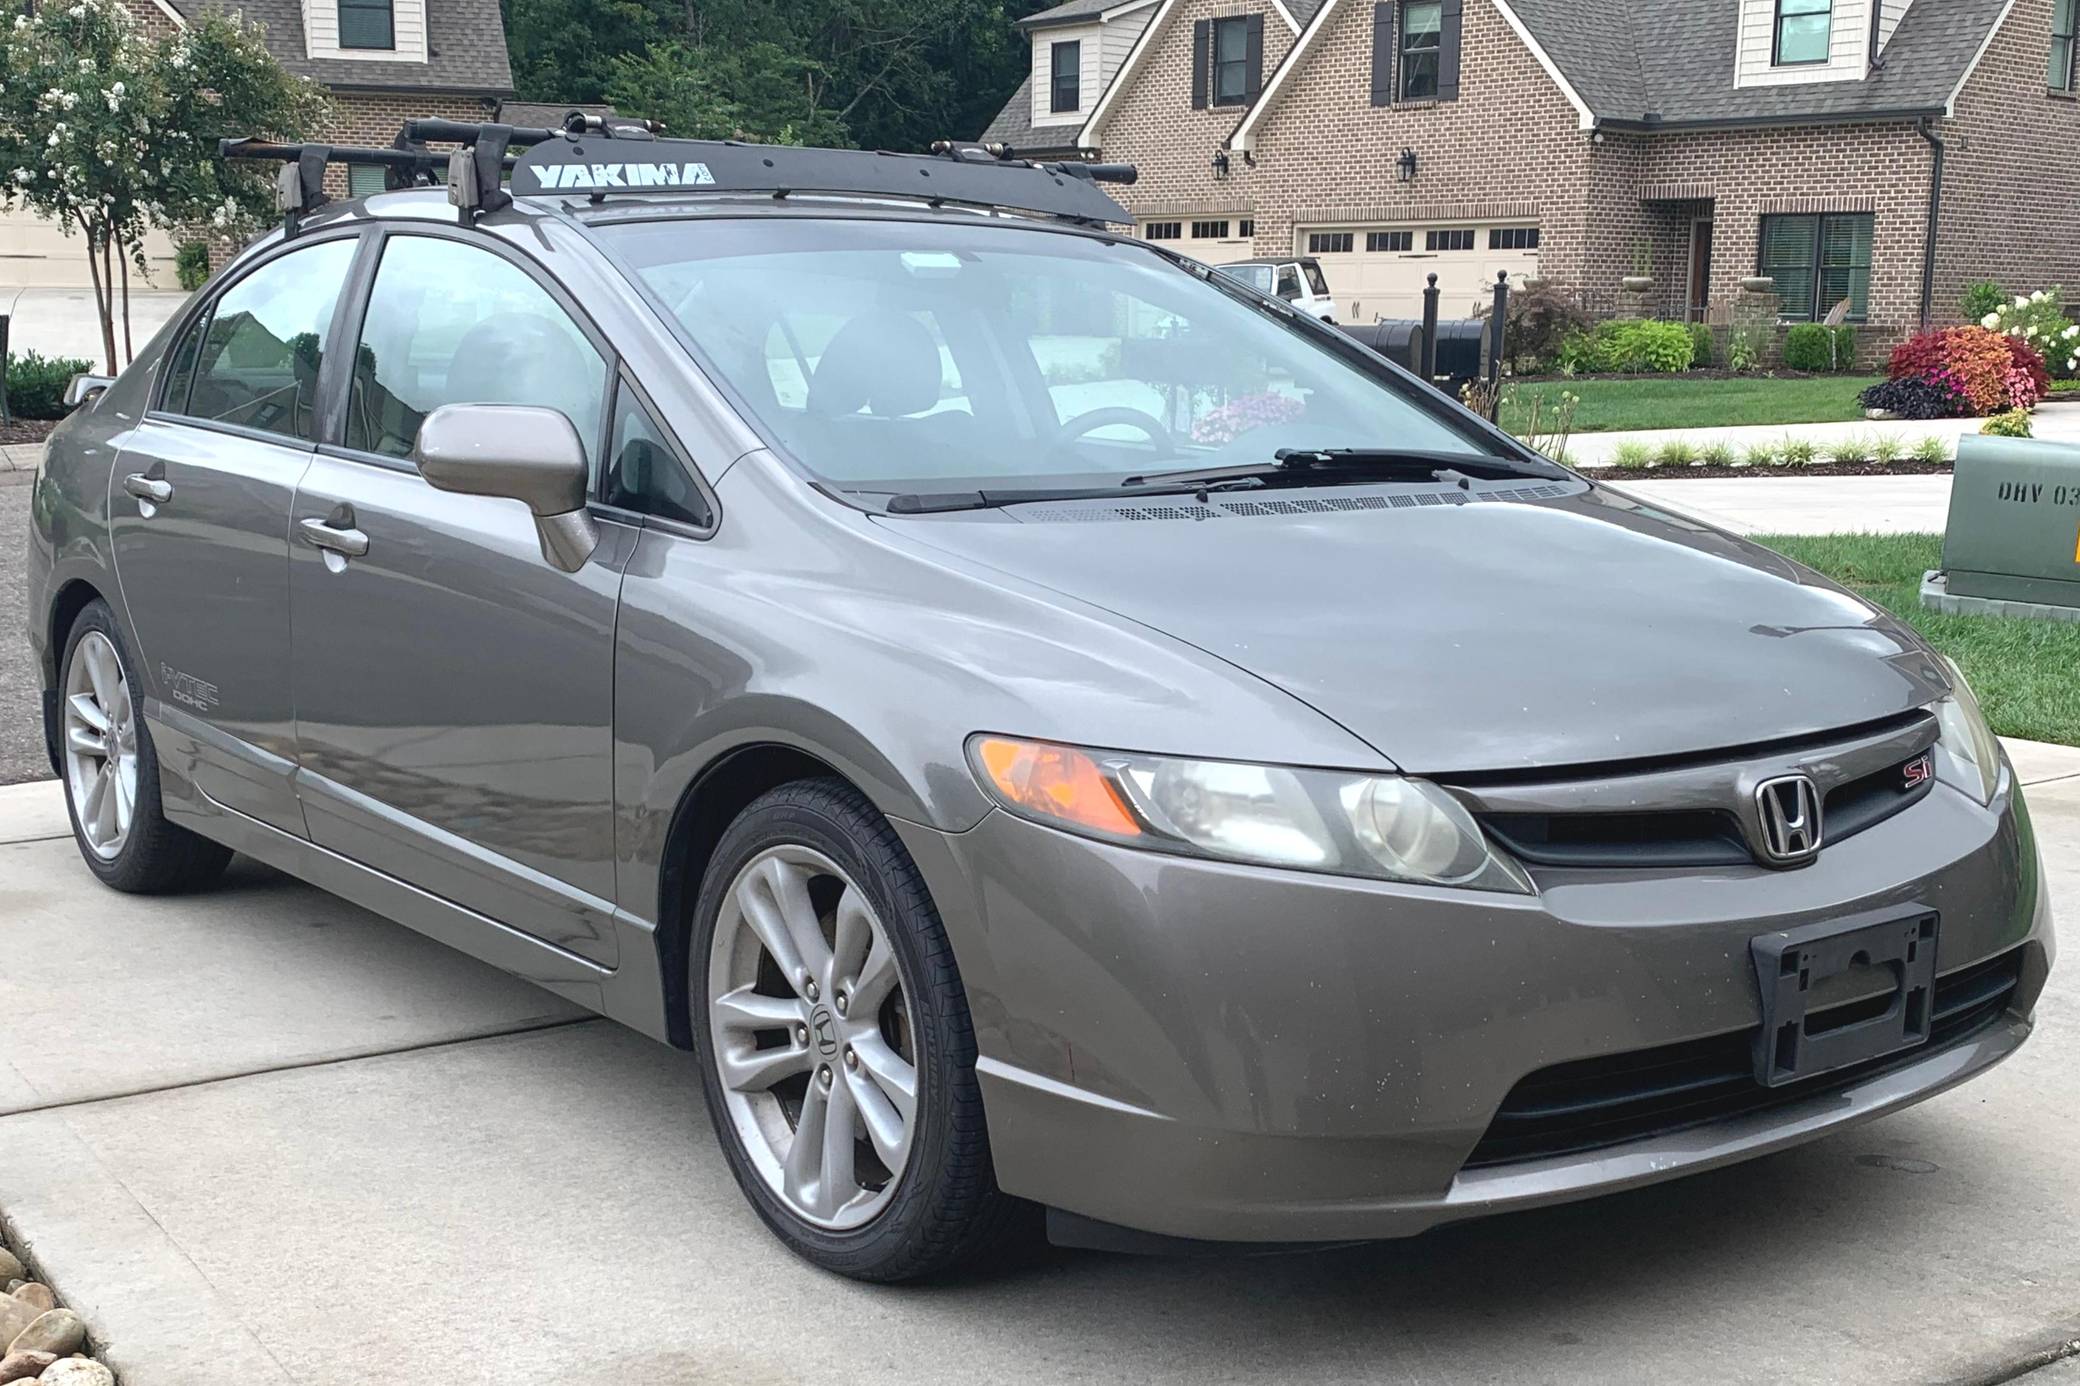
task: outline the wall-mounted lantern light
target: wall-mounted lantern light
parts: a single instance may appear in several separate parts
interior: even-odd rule
[[[1414,181],[1417,170],[1417,154],[1411,149],[1405,148],[1401,151],[1396,164],[1398,181],[1405,183]]]
[[[1216,179],[1224,179],[1228,174],[1230,167],[1230,159],[1228,153],[1224,150],[1218,150],[1211,158],[1211,169]]]

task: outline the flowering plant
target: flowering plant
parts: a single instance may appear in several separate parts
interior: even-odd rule
[[[1893,351],[1887,371],[1891,381],[1916,380],[1942,391],[1955,401],[1954,414],[1987,415],[2011,409],[2030,409],[2049,392],[2049,379],[2043,357],[2024,340],[1977,325],[1924,333],[1909,339]]]
[[[2070,378],[2080,371],[2080,325],[2069,320],[2063,307],[2061,288],[2055,287],[2024,296],[2018,295],[1982,316],[1978,325],[2020,341],[2037,350],[2054,374],[2061,378]]]
[[[1305,412],[1305,403],[1298,398],[1273,391],[1266,391],[1237,397],[1211,410],[1194,421],[1191,434],[1193,442],[1209,445],[1225,444],[1253,430],[1288,422]]]

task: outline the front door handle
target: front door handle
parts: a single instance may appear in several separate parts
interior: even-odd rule
[[[305,518],[299,522],[298,533],[302,541],[317,549],[350,557],[359,557],[367,554],[370,546],[367,535],[352,526],[352,518],[336,519]]]
[[[127,475],[123,481],[124,490],[135,499],[156,505],[162,505],[170,501],[174,490],[169,482],[140,473]]]

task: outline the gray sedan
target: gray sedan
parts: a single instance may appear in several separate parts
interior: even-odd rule
[[[720,1143],[753,1208],[800,1255],[848,1276],[905,1279],[969,1262],[1042,1223],[1057,1242],[1114,1247],[1349,1241],[1625,1188],[1746,1159],[1901,1108],[1983,1071],[2022,1045],[2053,954],[2047,895],[2021,790],[1958,673],[1889,616],[1774,553],[1576,477],[1279,300],[1048,204],[1074,177],[1005,164],[963,198],[945,161],[929,198],[862,163],[858,195],[731,184],[744,147],[645,143],[627,163],[522,158],[509,207],[408,189],[315,209],[245,252],[54,436],[34,493],[29,633],[46,677],[45,724],[87,869],[119,891],[204,889],[235,850],[297,875],[696,1055]]]

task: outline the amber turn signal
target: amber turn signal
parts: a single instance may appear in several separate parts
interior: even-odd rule
[[[1087,754],[1070,746],[985,736],[974,743],[975,756],[997,794],[1009,805],[1114,837],[1133,838],[1143,834],[1107,773]]]

